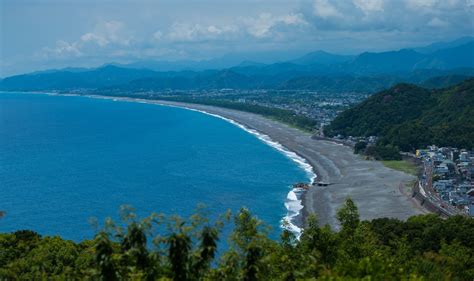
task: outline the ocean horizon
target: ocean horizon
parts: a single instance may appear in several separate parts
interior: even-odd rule
[[[144,217],[152,213],[176,214],[185,217],[191,215],[199,204],[204,204],[212,219],[230,209],[234,212],[244,206],[278,233],[283,218],[292,219],[301,206],[291,188],[293,183],[310,181],[313,175],[303,167],[300,159],[266,137],[229,120],[190,110],[128,100],[24,93],[0,93],[0,163],[0,182],[2,186],[0,210],[7,212],[0,225],[0,231],[6,232],[24,229],[34,230],[43,235],[57,235],[77,241],[92,238],[96,230],[89,222],[90,218],[96,218],[100,224],[109,216],[117,221],[120,206],[129,205],[136,209],[139,216]]]

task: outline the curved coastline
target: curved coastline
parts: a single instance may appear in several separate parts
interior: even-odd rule
[[[400,191],[399,187],[415,179],[413,176],[387,168],[377,161],[368,161],[353,153],[351,149],[341,144],[326,140],[313,139],[311,135],[307,133],[256,114],[212,106],[159,100],[152,100],[135,98],[94,95],[86,95],[68,94],[74,96],[82,96],[94,98],[172,106],[196,111],[226,120],[255,135],[263,141],[284,153],[303,168],[310,168],[312,181],[317,177],[322,181],[329,182],[330,186],[318,187],[314,186],[308,190],[302,190],[294,189],[289,192],[285,204],[288,211],[286,219],[290,224],[284,226],[299,236],[307,216],[311,214],[316,214],[320,225],[329,225],[334,229],[338,229],[339,225],[336,218],[337,209],[342,205],[347,197],[351,197],[359,207],[360,216],[362,220],[368,220],[383,217],[395,218],[404,220],[411,216],[423,213],[413,201]]]
[[[296,163],[299,167],[305,171],[310,179],[310,184],[314,183],[317,175],[312,166],[307,161],[307,160],[296,153],[290,150],[276,141],[272,140],[269,136],[258,131],[250,128],[232,119],[224,117],[220,115],[182,105],[164,104],[158,101],[128,98],[114,98],[114,100],[121,101],[138,102],[163,106],[175,107],[198,112],[224,120],[236,126],[250,134],[255,136],[260,140],[266,144],[277,150]],[[281,228],[286,229],[294,233],[298,237],[301,235],[303,226],[302,225],[300,217],[302,216],[301,212],[304,207],[302,203],[305,190],[300,188],[292,188],[288,194],[284,204],[288,214],[281,220]],[[100,96],[89,96],[96,98]]]
[[[321,225],[328,225],[337,230],[339,226],[336,216],[337,210],[349,196],[358,204],[361,219],[368,220],[383,217],[395,218],[404,220],[411,216],[423,213],[413,201],[400,191],[399,187],[413,181],[416,177],[386,167],[377,161],[369,161],[353,153],[352,149],[342,144],[326,140],[316,140],[310,134],[284,124],[256,114],[212,106],[168,101],[152,100],[151,103],[181,107],[199,111],[232,121],[253,132],[264,135],[295,156],[291,159],[303,159],[303,163],[311,167],[313,182],[316,177],[321,181],[330,182],[329,186],[320,187],[314,186],[308,190],[293,189],[288,195],[285,205],[288,209],[297,210],[296,212],[289,212],[288,217],[300,233],[309,214],[316,214]]]
[[[313,168],[307,161],[307,160],[282,145],[276,141],[272,140],[269,136],[262,133],[254,129],[249,128],[242,124],[231,119],[215,114],[203,110],[199,110],[187,107],[176,106],[176,107],[198,112],[218,118],[226,121],[253,135],[266,144],[277,150],[296,163],[301,168],[305,171],[310,179],[310,184],[314,183],[317,176]],[[304,189],[298,188],[292,188],[288,194],[284,204],[288,214],[281,220],[281,227],[294,233],[298,238],[301,234],[302,230],[302,226],[297,219],[301,216],[301,212],[304,207],[302,203],[302,197],[304,193]],[[163,106],[173,106],[171,105],[156,103],[155,104]]]
[[[204,110],[194,108],[184,104],[170,104],[166,102],[158,100],[149,100],[137,98],[121,97],[113,97],[97,95],[62,94],[51,93],[42,93],[40,94],[67,96],[79,96],[91,98],[112,100],[115,101],[129,102],[151,104],[161,106],[174,107],[197,112],[221,119],[235,126],[256,137],[264,143],[275,149],[287,157],[294,162],[307,173],[311,185],[317,177],[317,173],[313,170],[313,166],[309,164],[307,160],[271,138],[271,137],[254,129],[248,127],[232,119]],[[301,234],[303,226],[301,222],[303,221],[301,212],[304,208],[303,201],[305,190],[300,188],[292,188],[287,195],[284,205],[287,210],[286,216],[282,218],[280,226],[281,228],[286,229],[294,233],[298,238]]]

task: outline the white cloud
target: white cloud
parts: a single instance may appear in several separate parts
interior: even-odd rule
[[[85,34],[80,37],[83,42],[92,42],[97,44],[103,48],[109,44],[115,44],[126,45],[130,44],[131,37],[126,35],[124,31],[124,23],[117,21],[107,21],[97,24],[93,31]]]
[[[160,31],[157,31],[153,33],[153,39],[158,41],[162,39],[163,35],[164,34]]]
[[[102,49],[111,48],[114,46],[129,46],[132,38],[125,33],[124,28],[124,24],[118,21],[105,21],[97,24],[91,32],[88,32],[80,36],[78,40],[72,42],[68,42],[63,40],[58,40],[54,48],[43,48],[43,56],[50,57],[56,57],[61,58],[82,56],[92,49],[98,53],[97,46]]]
[[[384,11],[384,1],[382,0],[354,0],[353,3],[361,10],[367,15],[373,12],[380,12]]]
[[[83,35],[82,35],[80,39],[84,42],[94,42],[98,44],[98,45],[102,47],[103,47],[110,43],[109,42],[105,37],[92,33],[87,33]]]
[[[224,37],[232,34],[238,32],[238,27],[231,25],[224,25],[219,27],[215,25],[211,25],[195,24],[180,22],[175,22],[171,26],[167,35],[167,38],[172,41],[197,41],[213,39],[222,38],[220,39],[225,39]]]
[[[331,4],[326,0],[315,0],[314,4],[313,5],[313,10],[315,15],[325,19],[327,18],[336,17],[342,17],[342,15],[338,10],[336,7]]]
[[[248,25],[247,30],[252,36],[257,37],[259,38],[264,37],[267,35],[274,24],[274,19],[273,19],[271,14],[267,13],[263,13],[258,16],[258,18],[250,18],[245,20],[246,24]]]
[[[326,48],[353,49],[351,42],[360,42],[359,50],[363,50],[362,44],[370,41],[359,38],[368,38],[375,43],[367,46],[374,49],[381,45],[388,49],[389,40],[379,40],[375,38],[395,38],[400,46],[418,45],[439,37],[440,27],[443,34],[450,34],[451,37],[469,35],[468,27],[472,26],[473,20],[469,16],[472,11],[474,0],[311,0],[291,9],[273,9],[267,7],[239,13],[238,10],[222,15],[204,13],[199,16],[160,18],[159,22],[153,17],[147,24],[139,22],[124,22],[113,20],[99,22],[86,32],[79,33],[77,39],[69,41],[60,40],[53,47],[42,49],[50,58],[74,58],[78,61],[92,58],[104,60],[123,57],[132,60],[136,58],[181,57],[187,56],[204,57],[212,57],[218,53],[237,52],[244,50],[279,48],[283,50],[313,48]],[[130,30],[131,26],[135,26],[136,30]]]
[[[70,43],[62,40],[58,40],[55,47],[51,48],[47,47],[43,49],[41,56],[46,57],[44,58],[57,57],[76,57],[82,55],[80,48],[77,43]]]
[[[213,25],[209,25],[211,26],[208,26],[207,31],[210,33],[221,34],[222,32],[222,30],[218,28]]]
[[[247,26],[246,31],[252,36],[257,38],[261,38],[268,37],[272,34],[272,30],[280,25],[287,26],[295,26],[308,25],[302,14],[290,14],[278,16],[274,16],[269,13],[261,13],[258,17],[254,18],[247,18],[243,19],[244,24]]]
[[[208,40],[238,40],[249,36],[256,38],[267,38],[278,33],[278,27],[292,27],[308,25],[302,14],[298,13],[292,13],[275,16],[270,13],[261,13],[255,17],[241,17],[229,23],[223,24],[208,24],[198,23],[174,22],[170,27],[165,37],[171,42],[201,41]]]
[[[440,34],[435,34],[433,27],[445,27],[446,36],[454,34],[463,34],[460,36],[472,35],[473,17],[473,9],[470,5],[470,0],[350,0],[315,0],[311,3],[313,11],[308,13],[308,6],[304,6],[306,9],[304,13],[307,21],[319,32],[328,31],[343,31],[351,33],[360,32],[401,32],[407,36],[414,36],[411,38],[439,38]]]
[[[407,6],[414,9],[423,8],[430,8],[434,6],[438,3],[438,0],[406,0]]]
[[[302,14],[287,14],[289,15],[285,15],[278,18],[280,20],[286,24],[289,25],[306,25],[307,23],[304,18]]]
[[[449,23],[446,21],[442,20],[437,17],[436,17],[432,19],[427,23],[428,26],[437,28],[441,28],[449,26]]]
[[[423,11],[434,12],[438,13],[444,10],[454,9],[465,8],[469,7],[472,0],[405,0],[406,4],[408,8],[416,11],[421,9]]]

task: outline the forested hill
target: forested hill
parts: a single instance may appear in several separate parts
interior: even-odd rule
[[[380,136],[380,144],[390,144],[398,147],[403,151],[412,151],[418,148],[431,144],[464,148],[474,148],[474,79],[470,79],[452,87],[438,90],[432,90],[408,84],[400,84],[372,96],[363,102],[341,113],[325,130],[327,136],[334,136],[340,134],[344,136]]]
[[[154,214],[143,220],[138,220],[135,213],[124,210],[122,216],[124,220],[115,224],[111,222],[91,240],[76,243],[57,237],[42,237],[33,231],[22,230],[11,233],[0,233],[0,280],[173,280],[177,281],[198,280],[414,280],[473,280],[474,239],[470,239],[474,230],[474,219],[462,215],[443,219],[433,214],[412,217],[405,221],[389,218],[381,218],[368,221],[360,221],[357,206],[349,198],[336,215],[342,228],[337,233],[328,226],[320,227],[315,216],[310,216],[299,241],[289,231],[284,230],[279,241],[270,239],[267,227],[244,208],[234,215],[234,224],[229,224],[230,214],[214,222],[198,213],[193,214],[188,220]],[[228,241],[227,247],[219,245],[219,241]],[[223,224],[230,228],[227,235],[223,230]]]

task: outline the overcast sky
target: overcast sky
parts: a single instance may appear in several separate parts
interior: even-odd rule
[[[0,77],[19,73],[55,67],[76,66],[95,66],[109,62],[130,62],[138,60],[175,60],[188,59],[197,60],[213,58],[228,54],[243,53],[267,54],[274,54],[274,59],[278,60],[316,50],[347,54],[353,54],[364,51],[379,51],[424,45],[437,41],[447,41],[474,34],[474,0],[350,0],[338,1],[322,0],[304,1],[288,0],[284,1],[254,0],[179,1],[125,0],[112,1],[100,0],[0,0],[0,31],[1,35],[0,66]]]

